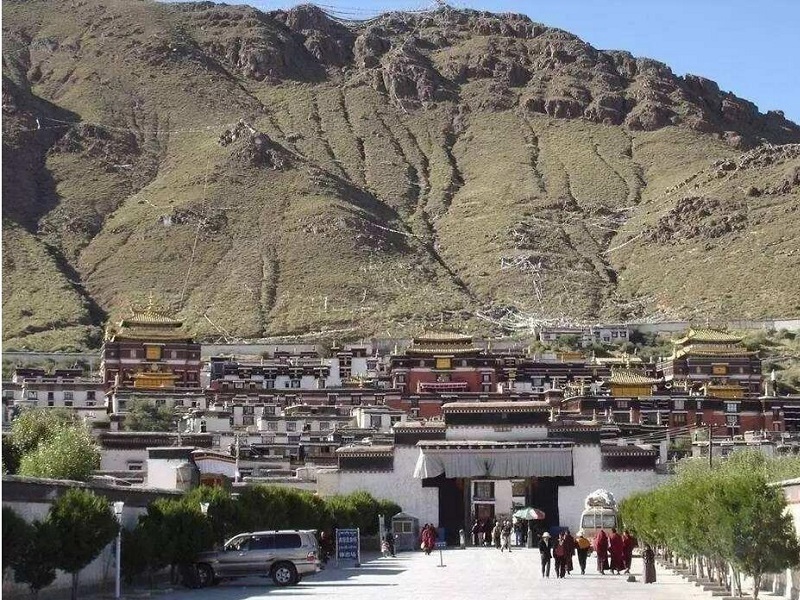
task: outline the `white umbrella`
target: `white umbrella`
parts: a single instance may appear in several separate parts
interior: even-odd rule
[[[519,519],[530,520],[545,520],[545,513],[538,509],[531,507],[525,507],[518,510],[513,513],[513,516]]]

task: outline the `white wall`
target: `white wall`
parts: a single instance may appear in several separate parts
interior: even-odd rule
[[[636,492],[649,490],[668,481],[669,475],[660,475],[651,470],[636,471],[632,470],[605,471],[601,470],[601,462],[600,447],[596,445],[576,445],[573,449],[573,462],[574,486],[559,486],[559,506],[560,524],[570,528],[573,532],[579,529],[581,513],[584,509],[584,502],[587,495],[597,489],[602,488],[611,492],[618,503],[625,498]]]
[[[322,497],[338,494],[346,494],[360,490],[367,491],[376,498],[394,501],[407,513],[418,518],[420,523],[438,523],[439,515],[438,488],[422,488],[422,480],[413,478],[413,474],[420,451],[414,447],[397,446],[394,453],[394,470],[390,472],[354,472],[334,470],[323,470],[317,473],[317,490]]]
[[[511,426],[510,431],[504,428],[492,426],[458,426],[455,425],[446,427],[446,440],[474,440],[497,441],[520,441],[539,440],[547,438],[547,428],[543,426],[539,427],[519,427]]]
[[[101,459],[100,470],[107,471],[124,471],[128,470],[128,461],[140,461],[145,469],[148,457],[147,449],[104,449],[101,453]]]

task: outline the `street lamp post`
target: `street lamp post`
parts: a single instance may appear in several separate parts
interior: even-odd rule
[[[118,533],[116,541],[116,559],[115,582],[115,599],[119,600],[121,595],[121,542],[122,520],[122,516],[124,505],[124,501],[117,501],[113,503],[113,509],[119,525]]]

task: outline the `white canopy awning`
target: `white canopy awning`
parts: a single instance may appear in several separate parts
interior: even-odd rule
[[[545,444],[484,442],[434,443],[419,442],[420,452],[414,472],[414,478],[424,478],[435,477],[443,473],[448,478],[462,478],[485,477],[500,478],[523,477],[572,477],[572,444],[562,442]]]

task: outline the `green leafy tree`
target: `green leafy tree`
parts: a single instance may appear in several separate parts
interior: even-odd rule
[[[796,474],[797,463],[790,459],[768,459],[759,451],[736,452],[712,469],[703,461],[683,461],[672,481],[649,492],[631,496],[620,504],[620,513],[627,526],[633,527],[642,540],[664,546],[677,556],[693,560],[698,566],[698,574],[702,576],[704,565],[720,579],[730,566],[734,573],[734,581],[739,581],[739,572],[753,576],[756,597],[764,572],[777,572],[800,562],[800,547],[790,517],[784,513],[786,504],[782,491],[769,485],[768,480]]]
[[[14,440],[13,435],[12,434],[2,436],[2,470],[3,474],[8,474],[12,475],[17,474],[19,468],[21,457],[21,453]]]
[[[35,600],[39,591],[53,582],[56,576],[57,560],[60,549],[59,533],[53,525],[48,522],[34,521],[31,525],[30,533],[25,542],[19,550],[19,555],[14,566],[14,580],[18,583],[27,584]]]
[[[199,505],[181,500],[158,499],[149,506],[147,515],[142,520],[142,526],[151,543],[158,549],[157,562],[174,567],[180,567],[190,564],[198,553],[213,548],[214,533],[209,520],[202,514]]]
[[[80,481],[86,481],[94,470],[98,469],[100,465],[100,449],[84,424],[61,424],[54,434],[39,443],[34,450],[24,455],[21,460],[19,474],[27,476]]]
[[[153,402],[146,400],[137,400],[133,402],[125,419],[124,426],[127,431],[156,431],[165,432],[175,430],[175,418],[174,411],[166,406],[158,406]]]
[[[152,574],[159,568],[166,565],[159,562],[160,553],[156,545],[158,540],[155,536],[149,535],[147,530],[137,525],[133,530],[122,529],[121,570],[123,578],[129,583],[137,576],[146,574],[152,587]]]
[[[9,568],[14,568],[21,558],[32,534],[32,527],[12,509],[4,506],[2,509],[2,569],[4,573]]]
[[[188,506],[194,505],[198,506],[202,503],[208,503],[207,515],[212,531],[215,545],[221,546],[226,540],[247,529],[244,523],[241,504],[233,498],[228,490],[222,487],[202,485],[186,493],[185,500]]]
[[[25,409],[11,422],[12,441],[22,456],[35,450],[41,442],[49,440],[66,424],[73,424],[77,421],[72,413],[64,409]]]
[[[57,567],[72,575],[72,600],[77,600],[79,572],[87,565],[116,537],[118,530],[118,522],[111,509],[108,501],[87,490],[74,488],[69,490],[54,503],[48,516],[48,521],[58,533],[57,537],[61,540],[61,549],[56,563]]]

